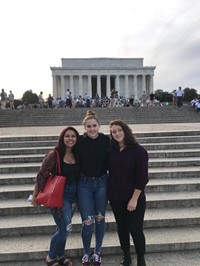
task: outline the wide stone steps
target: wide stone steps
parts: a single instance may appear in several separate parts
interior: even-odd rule
[[[149,157],[150,158],[178,158],[191,157],[195,157],[199,156],[200,152],[200,149],[178,149],[174,150],[161,150],[155,151],[157,150],[152,150],[148,151]]]
[[[200,131],[198,130],[191,131],[191,130],[186,131],[182,130],[184,131],[172,131],[144,132],[139,132],[135,133],[137,138],[141,144],[143,139],[148,141],[149,140],[156,140],[151,142],[160,142],[159,140],[166,142],[168,142],[165,140],[169,140],[169,141],[173,140],[177,140],[181,139],[185,141],[185,137],[188,141],[191,139],[195,137],[197,137],[199,141]],[[44,142],[53,141],[53,142],[58,140],[59,135],[54,134],[54,135],[46,133],[47,134],[38,135],[40,134],[34,135],[24,135],[16,136],[10,135],[12,136],[0,136],[0,142],[2,145],[7,142],[10,143],[10,142],[15,143],[22,143],[22,144],[27,142],[36,144],[37,141],[42,141]],[[105,132],[106,135],[109,132]]]
[[[49,150],[54,148],[54,146],[48,147],[41,147],[37,146],[39,147],[29,147],[13,148],[7,148],[5,149],[1,148],[0,151],[0,155],[18,155],[27,154],[25,155],[30,154],[46,154]]]
[[[23,141],[25,142],[21,141],[15,142],[10,140],[10,142],[1,142],[0,144],[0,148],[8,148],[12,147],[12,148],[29,147],[35,147],[37,145],[38,147],[43,146],[43,147],[48,146],[46,147],[51,146],[55,146],[57,144],[57,140],[41,140],[39,139],[35,141]]]
[[[144,225],[147,244],[147,252],[159,252],[200,250],[200,160],[199,156],[200,152],[200,132],[183,132],[144,133],[138,134],[137,140],[148,150],[149,156],[149,176],[150,180],[146,187],[147,207]],[[19,138],[15,137],[4,137],[0,138],[0,251],[0,266],[1,262],[9,266],[9,261],[22,266],[25,261],[38,260],[39,265],[46,255],[49,247],[50,236],[56,228],[49,210],[43,207],[33,207],[27,199],[33,190],[34,183],[34,179],[46,152],[50,149],[52,149],[57,141],[58,136],[46,136],[48,137],[42,136],[23,136]],[[115,254],[121,254],[119,243],[116,231],[116,224],[110,206],[108,204],[106,219],[106,227],[105,240],[103,246],[103,252],[104,256],[111,256]],[[80,235],[81,225],[80,215],[76,211],[73,221],[73,232],[69,239],[67,246],[68,253],[71,257],[78,258],[82,255],[82,243]]]
[[[94,110],[98,116],[102,124],[108,124],[112,120],[117,119],[121,119],[128,123],[133,124],[139,123],[142,124],[165,123],[185,123],[185,121],[189,121],[192,123],[200,122],[200,115],[192,109],[191,106],[183,106],[181,110],[177,110],[172,106],[166,106],[164,107],[152,107],[118,108],[94,108]],[[22,110],[0,110],[0,127],[11,127],[34,126],[54,126],[59,125],[61,126],[66,124],[77,125],[81,124],[87,110],[86,108],[78,108],[72,109],[61,108],[57,109],[38,109],[30,110],[26,109]]]
[[[200,167],[198,166],[191,166],[189,167],[178,167],[162,168],[164,167],[156,168],[150,168],[149,170],[149,174],[150,180],[155,179],[160,179],[173,178],[171,179],[178,178],[190,178],[199,177],[200,175]],[[32,184],[37,172],[33,172],[19,172],[21,173],[11,172],[1,173],[0,176],[0,185],[13,184]]]
[[[0,237],[7,237],[22,236],[39,234],[42,235],[50,235],[54,232],[55,228],[55,224],[52,217],[51,213],[43,213],[39,214],[30,215],[12,216],[1,216],[0,223]],[[198,205],[197,207],[183,208],[166,208],[165,210],[161,209],[147,209],[145,216],[144,227],[145,229],[152,228],[157,228],[181,226],[200,226],[200,208]],[[106,214],[106,232],[111,231],[116,231],[116,225],[114,217],[112,212],[109,208]],[[81,219],[79,213],[75,212],[73,219],[73,232],[81,232]]]
[[[200,249],[200,226],[195,226],[191,228],[187,227],[170,228],[170,230],[167,228],[153,228],[144,230],[146,237],[147,252],[158,252],[188,250]],[[2,237],[0,244],[0,261],[24,261],[38,259],[42,259],[45,257],[49,247],[49,235],[40,235],[32,236],[28,236],[16,237]],[[102,251],[103,254],[107,255],[116,254],[120,254],[121,252],[119,245],[119,241],[116,232],[110,231],[105,233],[105,236]],[[67,247],[67,252],[70,257],[74,257],[76,258],[82,255],[82,241],[80,237],[80,233],[74,233],[68,238]],[[94,239],[92,239],[92,247],[94,247]]]
[[[149,150],[148,152],[150,160],[152,158],[175,158],[194,157],[198,157],[200,153],[200,149],[177,149],[175,150]],[[41,151],[41,149],[36,150],[38,151],[33,150],[33,153],[28,154],[24,154],[24,153],[16,155],[14,154],[5,155],[0,155],[0,163],[8,163],[27,162],[42,162],[43,159],[45,155],[45,153],[40,153]]]
[[[151,192],[147,193],[147,207],[151,209],[152,208],[163,208],[178,207],[176,208],[183,207],[196,207],[200,205],[200,195],[199,190],[194,190],[190,191],[186,191],[164,192]],[[33,208],[30,203],[27,200],[28,197],[20,198],[8,198],[2,197],[1,200],[0,207],[1,213],[0,211],[0,216],[10,215],[29,214],[42,213],[47,212],[46,208]]]
[[[194,166],[200,166],[200,158],[198,157],[193,157],[189,158],[178,158],[180,159],[174,158],[159,158],[161,159],[154,158],[149,160],[149,167],[152,168],[162,167],[164,168],[171,167],[175,167]],[[3,173],[11,173],[36,172],[38,171],[41,164],[41,160],[38,161],[40,162],[29,162],[29,161],[24,163],[20,162],[21,163],[15,162],[17,163],[1,163],[0,166],[0,174]]]
[[[147,185],[146,190],[147,194],[149,192],[156,192],[185,191],[190,191],[200,189],[200,178],[184,178],[178,179],[174,178],[172,179],[154,179],[156,180],[151,179]],[[33,190],[33,184],[25,184],[25,182],[21,184],[6,185],[2,185],[0,188],[0,199],[9,198],[28,198],[29,194],[31,194]]]
[[[167,150],[186,149],[200,149],[200,142],[194,142],[190,141],[192,142],[185,142],[161,143],[148,143],[142,144],[148,151],[155,150]],[[32,154],[37,154],[39,153],[46,154],[49,150],[54,148],[54,146],[39,147],[35,146],[37,147],[31,147],[11,148],[1,148],[0,151],[0,156],[5,155],[13,155]]]
[[[162,145],[172,144],[173,145],[177,144],[178,145],[185,144],[183,143],[188,144],[188,138],[190,139],[189,143],[193,144],[197,144],[200,140],[200,136],[196,136],[192,136],[178,137],[174,137],[166,138],[168,137],[156,138],[137,138],[137,141],[148,148],[149,147],[156,144],[160,147]],[[57,140],[39,140],[35,141],[30,141],[22,142],[24,141],[16,142],[12,141],[8,142],[0,142],[0,149],[1,151],[5,149],[8,150],[16,149],[19,150],[23,147],[24,148],[45,147],[49,148],[53,147],[57,144]]]
[[[149,175],[150,179],[159,178],[177,178],[194,177],[199,177],[200,175],[200,170],[199,166],[193,166],[187,167],[187,166],[185,167],[170,167],[170,169],[168,168],[161,168],[163,167],[157,168],[149,169]]]
[[[45,137],[43,136],[39,136],[32,140],[24,140],[23,141],[24,137],[20,137],[20,141],[15,141],[15,138],[11,137],[10,139],[2,137],[0,138],[1,142],[0,143],[0,147],[1,149],[10,148],[33,147],[37,147],[35,146],[42,147],[56,146],[58,140],[58,136],[54,136],[53,135],[51,139],[45,139]],[[137,141],[142,144],[159,143],[165,143],[172,142],[179,143],[188,142],[188,140],[191,142],[199,142],[200,140],[200,133],[199,135],[195,135],[187,136],[189,135],[183,136],[175,135],[168,137],[170,136],[150,137],[152,136],[147,137],[143,137],[138,134]],[[198,133],[200,132],[195,132]]]
[[[194,177],[195,174],[199,174],[200,170],[199,164],[194,164],[196,163],[191,162],[190,166],[193,168],[189,169],[186,163],[179,163],[182,165],[178,167],[176,161],[171,167],[172,163],[169,163],[167,167],[162,167],[162,165],[157,163],[157,167],[151,168],[149,169],[149,173],[152,179],[153,178],[157,178],[159,177],[157,173],[161,173],[160,174],[161,179],[164,176],[169,178],[174,176],[174,174],[178,174],[178,177],[183,176],[187,176]],[[29,173],[34,172],[36,173],[39,169],[40,164],[38,163],[25,163],[20,165],[14,164],[7,164],[0,165],[0,174],[11,173]],[[191,171],[191,173],[187,173]]]
[[[151,159],[156,158],[154,159],[161,158],[173,158],[171,159],[177,158],[181,158],[190,157],[190,158],[194,157],[198,157],[200,153],[200,149],[178,149],[174,150],[149,150],[148,152],[150,160]],[[35,162],[39,162],[41,163],[45,155],[45,153],[37,154],[39,153],[31,153],[33,154],[29,154],[13,155],[14,154],[8,155],[0,155],[0,164],[5,163],[16,163]]]
[[[148,266],[173,266],[177,265],[186,266],[199,266],[200,256],[200,252],[196,250],[188,250],[190,251],[182,250],[184,251],[167,252],[147,253],[145,257],[146,258],[146,262]],[[102,261],[103,266],[114,266],[119,265],[122,255],[115,255],[117,254],[107,255],[103,254]],[[44,258],[37,260],[31,260],[31,266],[37,266],[44,265]],[[30,266],[30,262],[28,261],[23,261],[19,262],[15,262],[14,266]],[[74,258],[73,259],[73,266],[80,266],[81,256],[78,257]],[[5,262],[1,263],[0,261],[0,266],[13,266],[13,262]],[[132,261],[133,265],[137,265],[135,253],[132,256]]]

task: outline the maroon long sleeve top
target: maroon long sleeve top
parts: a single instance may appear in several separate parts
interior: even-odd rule
[[[135,189],[141,190],[142,191],[140,195],[138,200],[144,196],[144,191],[145,187],[149,180],[148,175],[148,153],[140,144],[136,143],[120,151],[114,151],[110,153],[109,160],[109,168],[108,191],[108,196],[109,200],[118,201],[129,201],[132,196]]]

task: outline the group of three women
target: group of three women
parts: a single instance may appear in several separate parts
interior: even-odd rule
[[[72,228],[72,218],[76,208],[76,202],[78,205],[82,220],[82,239],[84,251],[82,259],[82,266],[101,266],[101,249],[103,241],[105,229],[105,217],[108,199],[109,200],[117,225],[119,239],[123,255],[120,265],[125,266],[131,265],[130,245],[129,234],[132,237],[137,255],[137,266],[146,266],[144,257],[145,251],[145,237],[143,233],[143,225],[146,199],[145,199],[144,188],[148,181],[148,155],[146,151],[136,140],[130,128],[122,121],[115,120],[110,123],[110,138],[99,131],[100,126],[99,119],[93,111],[89,110],[86,115],[83,121],[85,132],[81,137],[74,127],[67,127],[61,132],[58,143],[54,150],[50,151],[45,157],[36,178],[36,183],[34,188],[32,205],[37,206],[36,197],[38,192],[42,190],[47,176],[51,173],[55,173],[56,165],[56,149],[60,156],[61,170],[61,174],[67,177],[67,182],[64,193],[64,205],[60,212],[56,209],[51,209],[57,228],[51,239],[49,252],[46,258],[46,264],[49,266],[65,265],[72,266],[72,261],[64,256],[66,240]],[[93,225],[95,226],[95,245],[93,254],[91,256],[91,244]]]

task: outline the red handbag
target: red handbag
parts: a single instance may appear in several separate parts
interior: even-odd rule
[[[66,183],[66,177],[60,175],[60,163],[59,154],[56,150],[57,164],[57,171],[58,175],[52,176],[54,175],[49,175],[46,180],[43,190],[38,193],[35,200],[36,200],[36,202],[47,207],[54,208],[59,208],[63,206],[63,198],[64,190]]]

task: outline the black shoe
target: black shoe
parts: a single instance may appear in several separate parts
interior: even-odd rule
[[[121,262],[120,261],[120,266],[128,266],[132,264],[131,256],[123,256]]]
[[[137,259],[137,266],[146,266],[146,264],[144,256],[138,256]]]

